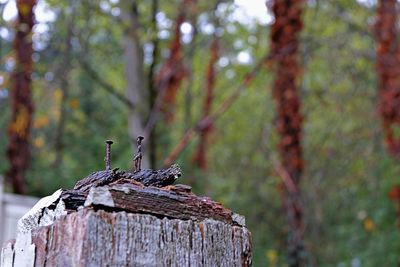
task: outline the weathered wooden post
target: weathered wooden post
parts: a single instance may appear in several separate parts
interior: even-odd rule
[[[164,177],[168,177],[167,173],[174,173],[174,166],[169,169],[158,171],[143,170],[133,173],[115,170],[107,170],[94,173],[78,183],[73,190],[59,190],[52,195],[39,201],[37,205],[19,221],[19,233],[16,239],[3,245],[1,259],[1,267],[62,266],[212,266],[250,266],[252,260],[251,235],[245,226],[244,218],[206,197],[199,197],[193,194],[189,186],[160,184]],[[172,181],[163,179],[168,184]]]
[[[19,228],[20,232],[15,242],[8,243],[3,247],[1,266],[110,266],[249,266],[251,262],[251,239],[249,231],[244,227],[244,219],[207,198],[194,196],[186,186],[170,186],[166,188],[144,187],[139,185],[123,183],[110,186],[92,187],[87,195],[70,191],[58,191],[20,220]]]

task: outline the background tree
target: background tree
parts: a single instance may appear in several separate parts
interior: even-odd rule
[[[397,229],[395,208],[387,196],[392,186],[398,183],[400,166],[385,150],[381,120],[376,108],[378,96],[377,89],[375,41],[373,33],[377,5],[372,1],[339,1],[306,1],[303,7],[303,27],[298,51],[302,77],[297,86],[304,118],[302,136],[304,168],[300,186],[304,207],[304,242],[310,266],[395,266],[398,261],[400,233]],[[271,58],[264,57],[271,52],[270,33],[274,17],[271,9],[265,7],[265,1],[223,1],[216,6],[214,1],[197,1],[181,27],[182,58],[188,71],[177,92],[173,124],[164,124],[157,120],[156,143],[156,165],[160,166],[189,129],[194,129],[203,118],[202,108],[205,84],[205,69],[210,57],[208,47],[217,32],[219,37],[220,56],[215,66],[216,75],[211,119],[217,114],[207,150],[207,172],[194,168],[193,157],[198,147],[199,137],[197,129],[176,160],[182,166],[184,175],[180,183],[193,184],[195,194],[206,194],[244,215],[254,240],[254,266],[282,266],[288,263],[286,240],[287,226],[280,193],[282,178],[274,163],[278,162],[280,135],[273,125],[276,112],[272,91],[275,75]],[[104,139],[114,139],[112,164],[126,170],[132,167],[132,141],[127,132],[131,104],[127,97],[126,63],[124,38],[128,24],[121,13],[132,11],[121,7],[125,2],[113,0],[77,1],[70,47],[71,65],[68,77],[68,97],[65,101],[67,114],[63,137],[64,149],[62,163],[58,173],[52,166],[55,159],[54,134],[60,120],[61,92],[59,66],[64,63],[67,28],[71,1],[38,1],[36,9],[37,22],[32,33],[34,69],[32,81],[35,110],[31,133],[32,161],[26,172],[28,193],[39,196],[47,195],[60,187],[69,188],[80,178],[93,171],[103,169]],[[180,1],[160,1],[154,17],[154,1],[136,1],[139,26],[138,32],[143,58],[144,83],[147,88],[151,66],[156,76],[168,58]],[[11,119],[11,95],[14,20],[11,1],[5,5],[0,28],[0,141],[0,173],[5,173],[9,167],[6,157],[8,124]],[[158,54],[153,58],[154,39],[157,39]],[[213,11],[219,17],[219,27],[214,26]],[[150,97],[139,102],[150,108]],[[148,122],[144,115],[142,126]],[[147,144],[143,150],[150,152]],[[157,29],[153,28],[155,17]],[[266,91],[266,84],[272,87]]]
[[[7,150],[7,154],[10,164],[10,168],[6,175],[11,181],[14,192],[22,194],[27,193],[27,188],[25,176],[25,172],[29,166],[30,156],[30,136],[34,106],[32,100],[31,75],[32,75],[32,45],[31,32],[34,25],[34,18],[33,9],[36,3],[34,0],[17,0],[18,17],[16,25],[16,32],[14,42],[14,48],[16,55],[16,64],[12,79],[13,87],[11,92],[12,106],[12,111],[11,122],[8,128],[9,142]]]
[[[377,55],[376,64],[378,80],[378,95],[379,99],[378,106],[378,110],[381,117],[385,143],[388,151],[392,156],[397,157],[400,155],[400,142],[397,129],[400,123],[400,113],[399,109],[400,99],[400,78],[399,80],[400,62],[398,56],[400,52],[397,39],[398,34],[398,30],[396,25],[397,21],[397,1],[379,1],[377,11],[377,17],[375,33],[377,41],[377,47],[376,51]],[[389,197],[394,201],[397,211],[397,221],[400,222],[400,186],[396,183],[389,192]]]
[[[300,67],[298,63],[299,37],[300,31],[303,27],[302,18],[302,11],[304,2],[300,0],[288,1],[274,0],[272,7],[275,17],[275,21],[271,29],[271,55],[275,64],[275,77],[273,93],[277,103],[277,113],[276,124],[277,130],[280,136],[279,149],[282,165],[277,168],[281,168],[283,183],[283,204],[287,222],[289,227],[288,234],[288,244],[289,266],[303,266],[305,265],[303,208],[299,184],[303,171],[303,159],[301,142],[302,122],[303,118],[300,112],[301,107],[298,90]]]

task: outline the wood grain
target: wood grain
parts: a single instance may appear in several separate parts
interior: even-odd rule
[[[150,215],[121,212],[114,212],[96,211],[88,209],[84,209],[60,219],[52,225],[40,228],[32,235],[36,247],[35,267],[55,266],[190,266],[251,266],[251,236],[249,231],[243,227],[229,225],[222,222],[207,219],[201,222],[165,219],[160,219]]]

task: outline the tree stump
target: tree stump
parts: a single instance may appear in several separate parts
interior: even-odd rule
[[[160,188],[144,186],[135,182],[121,181],[107,186],[93,187],[87,192],[75,190],[59,190],[52,195],[39,201],[37,205],[19,221],[19,233],[16,239],[5,244],[2,249],[1,266],[29,267],[54,266],[201,266],[250,266],[252,258],[251,249],[251,235],[245,226],[243,217],[234,213],[208,198],[195,196],[188,186],[179,185]]]

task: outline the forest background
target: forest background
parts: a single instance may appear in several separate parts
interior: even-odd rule
[[[181,154],[171,158],[183,167],[184,177],[178,182],[192,185],[196,194],[209,196],[246,217],[247,224],[253,235],[254,266],[286,266],[288,261],[286,246],[288,228],[282,203],[282,176],[280,170],[279,135],[276,129],[276,104],[273,96],[274,72],[268,63],[260,64],[271,52],[271,27],[275,20],[270,5],[261,0],[245,1],[191,1],[67,0],[39,0],[35,7],[35,24],[30,36],[33,44],[32,88],[34,109],[29,140],[31,155],[25,175],[28,195],[45,196],[60,188],[72,188],[75,182],[91,172],[104,168],[104,140],[113,139],[112,167],[131,168],[137,134],[146,134],[146,167],[163,168],[165,160],[193,127],[202,134],[193,134]],[[300,185],[303,207],[305,257],[309,266],[395,266],[399,263],[400,237],[396,222],[396,205],[389,197],[389,193],[399,180],[400,170],[398,159],[389,154],[384,143],[385,139],[377,106],[379,101],[374,28],[378,2],[371,0],[304,1],[298,55],[300,68],[298,89],[303,117],[301,141],[303,149],[304,169]],[[6,174],[10,167],[7,154],[9,124],[12,116],[11,101],[12,75],[17,60],[13,45],[15,36],[17,8],[15,2],[1,0],[0,5],[0,173]],[[198,121],[216,110],[218,114],[216,121]],[[8,191],[16,189],[9,182]],[[233,95],[232,102],[225,102]]]

